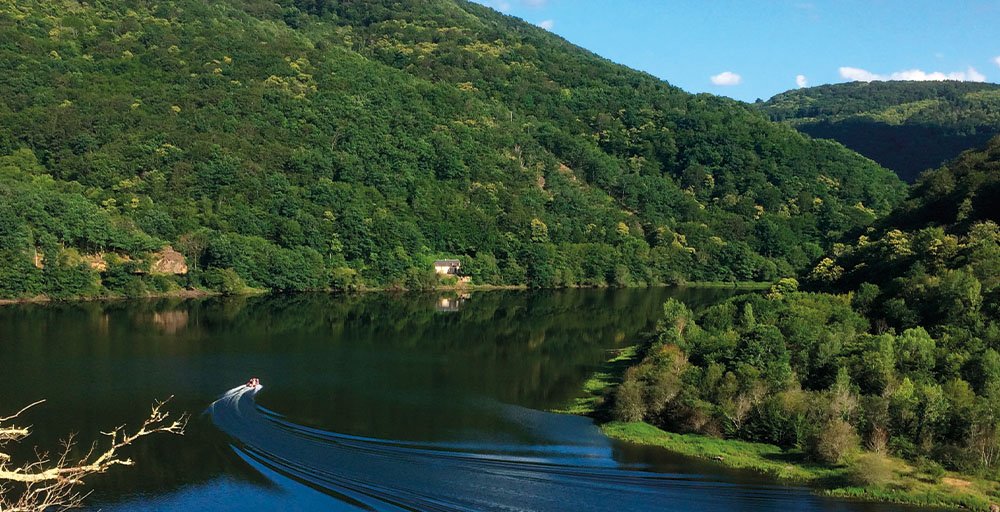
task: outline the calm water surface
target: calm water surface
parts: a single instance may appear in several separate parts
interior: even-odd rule
[[[374,294],[348,297],[315,294],[252,298],[14,306],[0,308],[0,413],[45,397],[49,402],[31,412],[35,443],[51,445],[71,431],[85,439],[98,438],[98,432],[125,421],[139,422],[153,399],[175,395],[170,409],[194,414],[186,436],[149,439],[129,453],[140,464],[93,479],[90,504],[105,511],[278,510],[807,510],[838,511],[905,510],[815,497],[808,490],[654,450],[605,440],[588,419],[543,412],[566,404],[611,352],[651,330],[666,298],[674,296],[697,308],[723,299],[730,291],[653,289],[649,290],[582,290],[551,292],[483,292],[470,295]],[[264,386],[259,392],[237,387],[251,376],[259,376]]]

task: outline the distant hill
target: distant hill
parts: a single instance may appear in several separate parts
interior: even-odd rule
[[[937,167],[965,150],[982,146],[994,135],[1000,134],[1000,85],[994,84],[962,82],[916,82],[891,81],[866,83],[858,82],[821,86],[787,91],[757,105],[773,120],[786,122],[812,137],[833,139],[893,170],[904,180],[912,182],[926,169]]]
[[[982,320],[971,315],[980,311],[988,318],[1000,318],[1000,206],[1000,135],[981,148],[967,151],[940,168],[924,173],[911,189],[909,198],[890,214],[856,236],[854,240],[835,249],[835,256],[820,263],[810,277],[818,284],[830,284],[842,290],[862,288],[866,312],[896,328],[948,325],[974,330],[983,328]],[[995,342],[1000,340],[1000,325],[996,325],[985,335]]]
[[[904,198],[905,187],[893,174],[835,143],[813,140],[741,103],[708,95],[691,95],[656,78],[607,61],[544,30],[470,2],[449,0],[250,0],[70,3],[21,0],[0,4],[0,297],[142,294],[193,285],[233,292],[245,286],[282,290],[370,287],[425,287],[438,283],[431,264],[437,258],[458,258],[475,284],[525,284],[536,287],[627,285],[694,280],[773,279],[808,267],[843,233],[872,222]],[[152,272],[160,248],[168,244],[185,255],[190,272],[179,277]]]

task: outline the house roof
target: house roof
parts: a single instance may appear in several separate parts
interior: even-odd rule
[[[452,260],[438,260],[434,261],[434,266],[460,266],[460,260],[450,259]]]

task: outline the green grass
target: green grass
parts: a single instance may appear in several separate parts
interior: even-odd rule
[[[953,489],[935,489],[879,488],[844,487],[825,491],[823,494],[832,497],[858,499],[869,501],[886,502],[931,507],[950,508],[981,511],[988,511],[990,506],[990,500],[988,496],[978,492],[959,492]],[[938,488],[944,485],[939,483]]]
[[[826,465],[810,463],[801,452],[785,450],[773,445],[735,440],[728,440],[699,435],[670,433],[643,422],[632,423],[610,422],[601,426],[602,431],[611,438],[642,445],[658,446],[678,454],[702,459],[713,460],[727,467],[757,471],[780,479],[796,481],[810,485],[822,494],[833,497],[936,507],[988,511],[991,501],[997,501],[999,489],[997,482],[948,472],[944,478],[934,479],[900,458],[886,458],[892,469],[892,479],[883,485],[868,487],[859,487],[850,484],[848,465]]]
[[[825,466],[807,463],[801,453],[783,450],[775,445],[734,440],[728,440],[693,434],[679,434],[664,431],[654,426],[641,422],[632,423],[610,422],[601,426],[602,431],[609,437],[637,444],[657,446],[682,455],[704,459],[715,460],[728,467],[754,470],[783,479],[807,482],[822,479],[842,478],[846,472],[846,468]]]
[[[604,403],[611,389],[619,383],[625,370],[639,359],[639,345],[633,345],[615,351],[614,355],[604,363],[601,369],[593,374],[583,385],[583,395],[574,399],[566,406],[552,411],[557,413],[593,416]]]

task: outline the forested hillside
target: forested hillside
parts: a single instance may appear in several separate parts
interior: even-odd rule
[[[534,26],[464,1],[162,1],[96,2],[19,0],[0,5],[0,297],[137,295],[193,286],[236,292],[245,286],[281,290],[369,287],[424,287],[439,284],[430,264],[434,258],[457,257],[474,283],[536,286],[631,285],[692,280],[770,280],[809,268],[845,233],[868,225],[903,199],[904,187],[891,173],[836,144],[812,140],[738,102],[706,95],[691,95],[650,76],[610,63]],[[185,255],[189,272],[158,272],[154,263],[168,244]]]
[[[947,327],[953,334],[955,329],[970,330],[995,342],[1000,340],[1000,265],[1000,233],[996,224],[1000,221],[1000,137],[996,137],[982,150],[968,151],[946,166],[923,175],[913,188],[910,197],[888,217],[859,235],[852,243],[835,245],[833,256],[820,262],[809,277],[815,287],[856,290],[855,304],[882,328]]]
[[[677,302],[668,302],[658,341],[641,364],[630,370],[617,395],[617,415],[626,420],[643,419],[676,431],[691,431],[770,443],[802,451],[812,459],[833,464],[852,463],[857,485],[898,491],[897,478],[884,458],[887,453],[914,462],[920,478],[939,483],[943,467],[995,479],[1000,472],[1000,317],[1000,149],[999,136],[983,149],[967,152],[945,167],[924,175],[912,190],[909,199],[877,226],[865,230],[850,244],[838,244],[830,257],[820,262],[807,279],[812,290],[839,290],[837,294],[799,291],[796,280],[782,280],[768,294],[740,296],[696,315]]]
[[[912,182],[925,170],[937,167],[966,150],[980,147],[995,135],[1000,134],[1000,84],[957,82],[935,82],[877,81],[869,83],[858,82],[821,86],[788,91],[757,105],[774,120],[787,122],[803,132],[817,138],[833,139],[893,170],[904,180]]]

